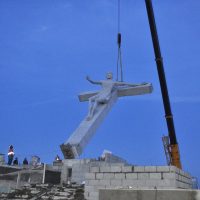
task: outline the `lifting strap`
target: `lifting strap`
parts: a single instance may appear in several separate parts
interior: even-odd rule
[[[117,64],[117,82],[119,79],[119,69],[120,71],[120,81],[123,82],[123,71],[122,60],[121,45],[121,40],[122,36],[121,38],[120,27],[120,10],[121,12],[120,7],[120,0],[118,0],[118,30],[117,39],[118,49]],[[120,70],[119,68],[120,66]]]

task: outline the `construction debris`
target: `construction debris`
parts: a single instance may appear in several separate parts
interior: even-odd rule
[[[84,200],[84,189],[82,185],[71,184],[71,185],[61,185],[41,184],[26,184],[28,185],[24,186],[20,189],[16,189],[12,191],[9,193],[0,193],[0,199],[6,200],[7,199],[24,200],[22,199],[39,200],[65,200]]]

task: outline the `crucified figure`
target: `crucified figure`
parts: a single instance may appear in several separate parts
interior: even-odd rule
[[[146,94],[151,93],[153,89],[152,84],[148,83],[134,84],[116,81],[112,80],[112,73],[107,73],[106,80],[99,81],[95,81],[91,80],[88,76],[86,78],[90,83],[100,85],[102,89],[96,92],[92,91],[80,93],[78,97],[80,102],[89,101],[89,109],[87,117],[82,121],[72,134],[67,141],[60,146],[64,156],[67,159],[72,159],[77,157],[81,155],[84,149],[94,134],[101,123],[108,113],[109,111],[117,100],[119,98],[127,96],[133,96]]]
[[[98,105],[103,104],[104,104],[108,103],[111,97],[113,92],[117,89],[117,86],[130,86],[132,87],[144,84],[144,85],[148,83],[136,84],[132,84],[123,82],[113,81],[113,74],[110,72],[109,71],[106,75],[106,80],[96,81],[91,80],[88,76],[86,78],[90,83],[100,85],[102,86],[102,89],[95,95],[89,98],[89,112],[87,118],[88,121],[92,119],[93,116]]]

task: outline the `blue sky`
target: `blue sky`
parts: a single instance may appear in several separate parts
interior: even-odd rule
[[[117,0],[84,0],[42,0],[28,1],[0,0],[0,7],[0,100],[0,152],[6,153],[9,145],[14,144],[16,154],[21,160],[26,156],[39,155],[43,162],[52,162],[56,154],[62,155],[59,148],[60,144],[64,142],[87,114],[88,107],[87,103],[79,103],[77,96],[80,92],[97,89],[85,80],[86,74],[96,80],[104,78],[106,72],[113,71],[116,76],[117,47],[116,43],[117,27]],[[162,135],[167,134],[167,129],[164,117],[164,112],[155,62],[145,5],[144,1],[138,0],[124,0],[121,6],[122,55],[124,70],[124,81],[133,83],[150,82],[154,85],[154,92],[150,95],[123,98],[119,100],[113,108],[87,147],[82,157],[98,157],[105,148],[124,158],[133,164],[142,165],[165,165],[166,162],[161,139]],[[200,104],[199,67],[200,63],[199,58],[200,47],[199,43],[200,27],[200,2],[196,0],[191,1],[181,0],[158,1],[153,0],[154,8],[161,48],[164,59],[165,70],[174,118],[178,141],[180,146],[181,158],[184,169],[193,175],[200,177],[199,167],[200,163],[199,156],[200,133],[199,122]]]

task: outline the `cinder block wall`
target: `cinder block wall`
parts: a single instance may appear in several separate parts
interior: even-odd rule
[[[104,167],[113,165],[114,166],[123,166],[127,164],[122,162],[118,163],[113,163],[109,161],[99,161],[95,159],[70,159],[68,160],[63,160],[63,163],[61,171],[61,183],[67,183],[68,181],[69,180],[76,183],[80,184],[87,179],[85,176],[86,174],[91,172],[90,168],[100,167]],[[71,168],[72,170],[72,177],[69,179],[68,169]],[[118,159],[119,161],[119,158]]]
[[[89,168],[89,172],[85,174],[85,198],[88,200],[99,200],[99,189],[105,189],[128,188],[133,188],[154,189],[156,188],[161,189],[176,189],[174,188],[188,189],[192,188],[192,183],[191,176],[187,173],[173,166],[131,166],[119,165],[111,164],[113,165],[99,166],[92,166]]]
[[[61,171],[61,183],[67,183],[70,179],[70,181],[75,182],[81,184],[84,180],[85,182],[85,174],[89,172],[90,170],[90,165],[91,159],[65,159],[67,160],[63,160],[63,163]],[[72,168],[72,177],[69,178],[68,169]]]

